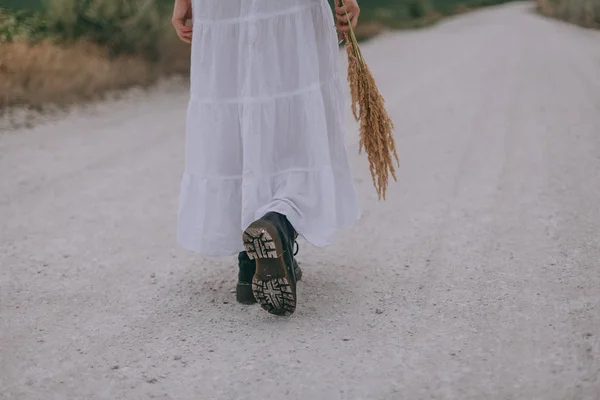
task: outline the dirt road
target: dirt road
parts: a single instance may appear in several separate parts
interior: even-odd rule
[[[530,11],[532,4],[519,3],[468,14],[426,30],[386,35],[363,47],[396,122],[402,166],[397,184],[391,185],[388,202],[377,202],[364,155],[359,157],[355,131],[347,138],[364,216],[356,226],[339,234],[335,246],[320,250],[301,244],[300,260],[305,277],[299,286],[299,309],[291,318],[275,318],[256,307],[236,305],[234,293],[235,259],[205,259],[176,248],[175,231],[178,185],[183,166],[183,138],[187,93],[180,86],[163,87],[33,128],[0,134],[0,399],[55,399],[412,399],[600,399],[600,34],[539,17]]]

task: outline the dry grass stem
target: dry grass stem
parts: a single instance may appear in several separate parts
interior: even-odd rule
[[[399,159],[394,138],[394,125],[385,108],[385,101],[380,93],[375,80],[362,55],[353,29],[351,29],[346,41],[346,49],[348,57],[348,79],[352,102],[352,111],[356,120],[360,123],[360,139],[359,152],[366,151],[370,167],[371,176],[379,198],[385,200],[390,176],[397,181],[395,164],[399,166]]]

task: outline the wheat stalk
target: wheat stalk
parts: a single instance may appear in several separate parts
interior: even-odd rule
[[[346,50],[348,57],[348,80],[350,87],[352,106],[352,111],[356,121],[360,123],[360,134],[359,155],[364,149],[367,154],[373,183],[380,199],[385,199],[390,173],[395,182],[397,181],[394,160],[399,167],[399,158],[397,152],[393,133],[394,125],[385,108],[385,102],[377,86],[374,78],[363,57],[353,28],[349,20],[350,31],[346,36]],[[345,7],[345,0],[339,0],[341,5]],[[348,13],[346,8],[346,17]]]

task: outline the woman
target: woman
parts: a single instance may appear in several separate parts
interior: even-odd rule
[[[328,246],[335,231],[354,222],[360,216],[344,142],[345,125],[343,88],[335,26],[327,0],[175,0],[173,24],[180,39],[192,45],[191,92],[187,118],[186,163],[181,185],[178,225],[178,241],[183,247],[210,256],[238,255],[239,266],[238,301],[247,304],[258,301],[265,310],[275,315],[290,315],[296,306],[296,282],[302,274],[294,259],[294,244],[298,234],[316,246]],[[346,8],[336,7],[337,27],[341,36],[357,23],[360,11],[356,0],[345,0]],[[192,26],[185,25],[188,19],[192,19]]]

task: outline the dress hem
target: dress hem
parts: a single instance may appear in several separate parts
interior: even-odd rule
[[[358,212],[356,216],[350,220],[345,222],[336,228],[329,234],[327,239],[323,240],[317,240],[311,235],[306,235],[299,231],[298,230],[298,235],[304,239],[309,244],[315,247],[321,248],[330,247],[333,243],[333,236],[340,231],[348,228],[354,224],[357,221],[362,218],[362,213]],[[197,247],[179,238],[177,241],[180,247],[184,249],[201,255],[205,257],[227,257],[234,256],[245,250],[243,245],[241,244],[237,250],[227,250],[209,251],[197,248]],[[243,229],[240,233],[240,241],[243,231]],[[289,222],[294,226],[293,220]]]

